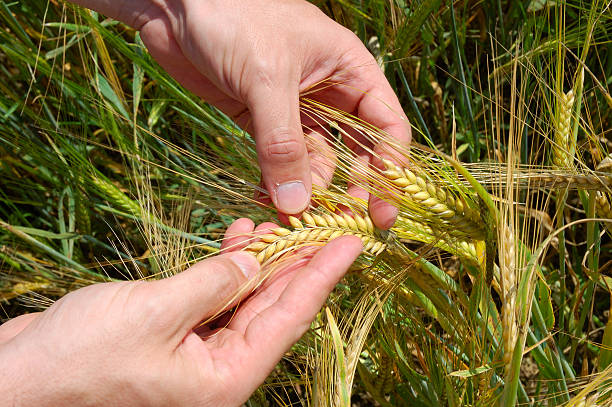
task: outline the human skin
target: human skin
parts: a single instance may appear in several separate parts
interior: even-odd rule
[[[328,78],[337,85],[309,95],[311,98],[353,114],[386,132],[399,145],[408,147],[411,137],[410,126],[395,95],[375,60],[355,35],[323,14],[317,7],[303,0],[74,0],[77,4],[100,11],[137,29],[149,51],[164,69],[187,88],[221,110],[254,135],[263,182],[275,206],[284,214],[298,214],[308,207],[313,183],[326,188],[330,184],[335,164],[320,151],[325,132],[317,125],[306,131],[320,148],[306,144],[301,124],[313,125],[300,116],[299,103],[300,92]],[[370,214],[375,224],[384,229],[391,227],[397,215],[397,208],[352,184],[348,192],[352,195],[369,201]],[[347,143],[362,161],[381,167],[380,159],[348,138]],[[375,155],[393,159],[393,149],[379,144],[372,147]]]
[[[361,251],[360,239],[348,236],[336,239],[324,247],[313,257],[276,274],[247,298],[242,300],[229,322],[219,329],[217,325],[200,326],[201,322],[214,315],[231,301],[236,292],[258,276],[260,266],[252,255],[236,250],[247,245],[254,226],[251,220],[242,219],[235,222],[227,231],[224,247],[234,251],[201,262],[171,278],[150,282],[119,282],[93,285],[68,294],[44,312],[20,316],[0,326],[0,406],[240,406],[264,380],[286,351],[301,337],[335,285]],[[263,223],[254,232],[263,233],[276,225]]]

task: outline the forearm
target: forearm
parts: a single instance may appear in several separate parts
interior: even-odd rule
[[[168,5],[173,0],[69,0],[73,3],[99,12],[114,19],[121,21],[138,30],[147,22],[164,14],[167,9]]]

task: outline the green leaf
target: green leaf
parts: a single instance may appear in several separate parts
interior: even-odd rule
[[[91,31],[91,28],[87,26],[83,25],[69,23],[57,22],[50,22],[45,24],[45,27],[58,28],[60,28],[67,31],[81,33],[87,33]]]
[[[554,311],[550,291],[546,285],[542,280],[538,280],[536,291],[537,300],[546,326],[547,330],[550,331],[554,328],[555,320]]]
[[[35,48],[35,45],[29,36],[19,23],[12,12],[3,0],[0,4],[0,16],[4,21],[7,25],[24,44],[30,48]]]
[[[80,35],[72,36],[70,39],[66,44],[45,53],[45,59],[52,59],[60,55],[63,55],[66,51],[67,50],[79,41],[85,37],[85,34],[78,34]]]
[[[455,377],[466,378],[468,378],[479,375],[495,368],[495,366],[487,365],[486,365],[476,368],[457,371],[452,372],[448,375]]]
[[[104,97],[126,120],[129,116],[119,98],[113,90],[108,82],[101,74],[97,73],[96,76],[96,80],[99,90]]]
[[[350,389],[347,388],[347,370],[345,360],[344,347],[340,332],[332,313],[327,307],[326,310],[326,314],[332,337],[334,349],[336,356],[337,366],[340,382],[338,384],[340,387],[339,391],[340,393],[340,407],[350,407]]]
[[[68,232],[64,233],[56,233],[44,230],[34,228],[18,226],[13,226],[13,228],[17,230],[25,233],[29,235],[34,236],[40,237],[48,239],[56,239],[60,240],[67,239],[75,239],[81,236],[77,233],[72,233]]]

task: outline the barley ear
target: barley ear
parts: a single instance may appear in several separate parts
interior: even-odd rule
[[[484,235],[484,230],[482,226],[482,219],[478,210],[471,207],[463,197],[456,196],[447,188],[442,188],[429,180],[422,170],[400,167],[388,160],[382,160],[385,168],[382,174],[387,180],[401,191],[408,207],[412,204],[421,207],[423,211],[431,214],[432,218],[439,220],[439,224],[444,226],[448,233],[454,235],[469,236],[475,239],[482,239]]]
[[[568,93],[562,95],[558,99],[558,111],[555,123],[555,130],[554,141],[552,151],[552,160],[554,167],[561,169],[571,167],[573,158],[570,154],[575,150],[575,145],[572,149],[571,132],[571,121],[574,102],[574,94],[571,89]]]
[[[259,241],[249,244],[244,250],[253,253],[261,264],[273,261],[293,249],[300,247],[321,245],[341,236],[352,235],[360,238],[363,245],[362,253],[372,256],[376,256],[383,252],[387,246],[386,242],[376,235],[371,219],[367,216],[329,213],[320,214],[305,212],[302,216],[302,220],[292,216],[289,217],[289,222],[293,230],[282,228],[275,228],[266,234],[259,236]]]
[[[511,228],[506,225],[502,225],[500,233],[500,282],[502,297],[502,314],[501,312],[504,351],[503,356],[503,362],[507,376],[510,370],[513,351],[518,337],[518,317],[516,311],[517,279],[516,276],[516,255],[514,234]]]
[[[597,217],[605,219],[612,219],[612,207],[610,194],[600,191],[595,191],[595,213]],[[612,173],[612,153],[603,159],[598,165],[596,169],[600,171]],[[612,224],[607,221],[604,225],[608,230],[612,232]]]

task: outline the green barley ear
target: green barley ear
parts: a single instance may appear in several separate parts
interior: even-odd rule
[[[131,199],[108,179],[100,174],[93,174],[90,180],[102,197],[108,200],[111,204],[115,205],[133,216],[142,216],[142,211],[141,207],[138,203]]]
[[[455,236],[445,231],[436,228],[425,223],[410,219],[404,216],[399,215],[392,229],[398,238],[421,242],[438,248],[452,254],[469,263],[478,267],[483,267],[485,258],[485,253],[484,242],[481,240],[475,240],[468,238]]]
[[[78,184],[74,190],[75,192],[75,208],[77,216],[76,220],[77,230],[82,234],[91,234],[91,220],[89,212],[89,208],[87,205],[88,200],[84,192],[83,193],[84,188],[82,186],[83,182],[81,178]]]

